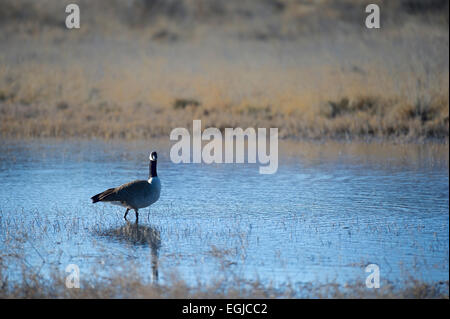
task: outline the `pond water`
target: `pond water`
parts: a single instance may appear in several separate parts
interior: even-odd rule
[[[68,264],[76,264],[80,269],[80,275],[89,276],[93,273],[106,277],[136,268],[144,279],[165,281],[175,272],[188,283],[207,282],[217,277],[236,275],[245,279],[255,279],[276,285],[285,283],[366,282],[365,266],[372,263],[379,266],[381,282],[408,280],[409,276],[426,281],[449,280],[449,182],[448,145],[435,143],[417,144],[314,142],[280,142],[278,172],[272,175],[259,175],[258,164],[173,164],[169,157],[170,144],[160,140],[124,142],[39,140],[7,140],[0,144],[0,249],[8,277],[14,279],[25,269],[49,277],[55,270],[63,273]],[[101,203],[92,204],[89,197],[106,189],[136,179],[146,179],[148,174],[148,155],[151,150],[158,150],[158,171],[162,184],[161,199],[152,206],[140,211],[139,225],[135,225],[133,211],[129,215],[130,223],[123,221],[124,208]]]

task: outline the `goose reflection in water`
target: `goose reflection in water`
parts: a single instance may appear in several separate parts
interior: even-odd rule
[[[151,258],[152,278],[153,282],[158,282],[158,268],[159,250],[161,246],[161,242],[160,231],[152,226],[139,225],[138,223],[132,223],[127,221],[125,225],[118,228],[110,229],[106,231],[101,233],[102,236],[110,237],[120,241],[130,243],[134,245],[138,245],[149,246],[151,251]]]

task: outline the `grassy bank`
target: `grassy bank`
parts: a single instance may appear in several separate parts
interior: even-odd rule
[[[83,12],[82,29],[69,31],[64,26],[64,5],[56,1],[48,1],[39,5],[28,1],[6,2],[1,10],[0,53],[0,137],[86,137],[140,139],[152,136],[167,136],[174,127],[191,127],[193,119],[201,119],[205,127],[279,127],[280,137],[325,138],[371,137],[416,139],[431,138],[449,139],[448,3],[444,1],[381,1],[383,24],[381,29],[369,30],[364,27],[364,2],[356,0],[335,2],[325,1],[308,3],[288,1],[250,1],[244,5],[234,1],[201,1],[196,4],[186,1],[133,1],[126,7],[123,2],[79,2]]]
[[[168,108],[155,108],[138,104],[134,107],[100,104],[94,107],[70,107],[64,101],[52,107],[35,105],[11,104],[0,104],[2,114],[1,127],[1,137],[6,138],[46,138],[50,137],[65,138],[139,139],[168,136],[175,127],[185,127],[192,131],[192,120],[202,120],[202,128],[217,127],[223,132],[226,127],[275,127],[279,129],[279,138],[297,138],[318,139],[329,138],[338,139],[379,138],[391,140],[413,141],[430,139],[448,140],[448,100],[442,97],[434,98],[429,104],[401,102],[397,100],[385,100],[379,97],[365,97],[352,99],[344,98],[335,102],[329,101],[308,111],[314,114],[305,114],[299,111],[284,112],[270,106],[261,107],[245,106],[237,110],[232,107],[205,109],[191,109],[179,111]]]

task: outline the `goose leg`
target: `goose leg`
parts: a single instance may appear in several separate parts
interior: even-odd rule
[[[127,220],[127,218],[126,218],[128,213],[130,209],[128,208],[127,207],[124,217],[124,219]]]
[[[136,220],[136,224],[138,222],[139,214],[138,213],[138,209],[133,209],[135,210]]]

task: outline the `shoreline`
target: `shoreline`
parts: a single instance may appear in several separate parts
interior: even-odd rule
[[[396,137],[379,137],[367,136],[341,137],[323,137],[313,138],[294,136],[290,136],[288,137],[280,137],[277,139],[281,142],[294,143],[306,143],[319,145],[326,143],[349,144],[353,143],[362,144],[373,144],[378,145],[382,144],[397,145],[434,145],[449,146],[449,137],[437,138],[439,137],[430,137],[426,138],[422,137],[413,137],[413,138],[404,136]],[[23,136],[0,134],[0,141],[18,141],[35,142],[48,141],[63,142],[67,141],[74,142],[93,142],[116,143],[122,143],[126,142],[139,143],[150,140],[157,141],[161,141],[166,140],[168,144],[177,142],[169,140],[169,134],[165,135],[157,135],[145,137],[133,138],[130,139],[121,137],[107,138],[99,136]]]

